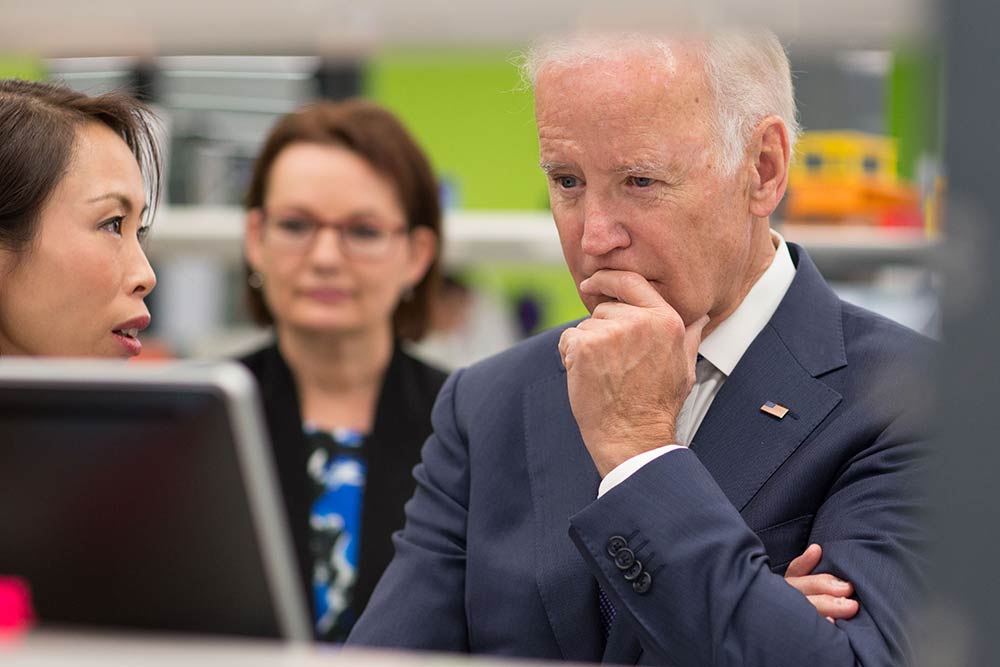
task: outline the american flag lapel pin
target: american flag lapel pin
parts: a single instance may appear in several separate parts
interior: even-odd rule
[[[761,411],[777,418],[778,419],[782,419],[788,414],[789,410],[787,407],[777,404],[772,401],[766,401],[760,408]]]

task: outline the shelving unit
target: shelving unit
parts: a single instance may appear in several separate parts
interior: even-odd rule
[[[530,264],[560,264],[563,260],[557,234],[550,213],[543,211],[454,211],[445,215],[445,263],[452,267],[491,262]],[[888,265],[926,266],[939,241],[928,237],[922,230],[910,228],[884,228],[855,224],[807,224],[777,223],[776,227],[788,241],[798,243],[806,248],[821,270],[834,274]],[[244,213],[237,207],[172,206],[158,212],[149,246],[150,255],[154,260],[184,254],[213,256],[224,262],[237,262],[241,257]]]

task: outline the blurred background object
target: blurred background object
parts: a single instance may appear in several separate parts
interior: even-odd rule
[[[1000,80],[994,72],[998,49],[994,33],[1000,19],[1000,5],[993,0],[962,0],[942,4],[944,43],[947,47],[945,145],[944,163],[948,171],[947,242],[938,262],[943,276],[943,335],[947,344],[937,371],[936,410],[938,429],[933,442],[938,456],[932,467],[933,492],[931,510],[935,539],[931,584],[933,603],[926,609],[918,664],[928,667],[993,665],[1000,663],[1000,636],[996,631],[996,601],[1000,595],[1000,580],[992,572],[1000,556],[1000,535],[997,530],[1000,505],[995,478],[1000,459],[996,445],[996,406],[1000,398],[1000,376],[996,341],[1000,323],[1000,298],[995,287],[1000,279],[1000,190],[996,185],[996,159],[1000,152],[995,110],[1000,103]]]
[[[790,170],[788,191],[785,203],[785,214],[788,219],[805,222],[812,220],[835,222],[857,221],[872,225],[921,227],[923,223],[919,192],[899,179],[897,172],[897,144],[892,138],[856,132],[814,132],[805,132],[797,143],[797,157]]]

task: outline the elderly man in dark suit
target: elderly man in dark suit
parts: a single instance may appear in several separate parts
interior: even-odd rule
[[[585,661],[682,665],[889,665],[907,659],[906,611],[914,606],[921,577],[921,428],[910,397],[930,345],[912,331],[836,298],[804,251],[772,231],[769,219],[783,196],[797,129],[787,57],[773,34],[728,33],[689,38],[586,38],[538,50],[528,67],[535,89],[541,164],[549,179],[551,205],[567,263],[591,318],[539,336],[451,377],[439,396],[404,528],[395,538],[396,555],[350,639],[351,643]],[[789,561],[811,542],[824,547],[818,570],[852,582],[861,609],[852,619],[830,623],[782,577]]]

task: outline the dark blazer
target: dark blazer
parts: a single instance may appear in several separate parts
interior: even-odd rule
[[[404,521],[403,506],[414,490],[413,468],[420,461],[420,448],[432,430],[430,416],[434,400],[446,377],[442,371],[427,365],[404,352],[397,343],[394,349],[379,396],[373,428],[363,447],[367,462],[367,476],[364,494],[358,576],[351,607],[357,618],[364,608],[379,578],[392,558],[391,534],[403,526]],[[274,344],[240,359],[257,378],[282,492],[301,574],[304,593],[312,606],[312,562],[309,543],[310,481],[307,475],[308,452],[305,442],[296,385],[290,370]]]
[[[673,451],[651,462],[598,500],[599,477],[573,419],[557,345],[560,330],[548,332],[451,376],[441,391],[433,415],[435,432],[424,448],[416,495],[406,506],[407,524],[395,539],[397,553],[347,643],[625,664],[796,666],[901,664],[908,648],[904,623],[918,596],[924,545],[921,477],[924,429],[912,416],[914,391],[933,345],[905,327],[837,299],[802,249],[789,245],[798,270],[780,306],[721,388],[688,450]],[[819,568],[853,582],[861,610],[854,619],[830,624],[782,578],[785,567],[812,541],[825,549]],[[604,642],[598,613],[598,582],[618,608],[608,642]],[[781,420],[759,410],[769,399],[791,409]]]

